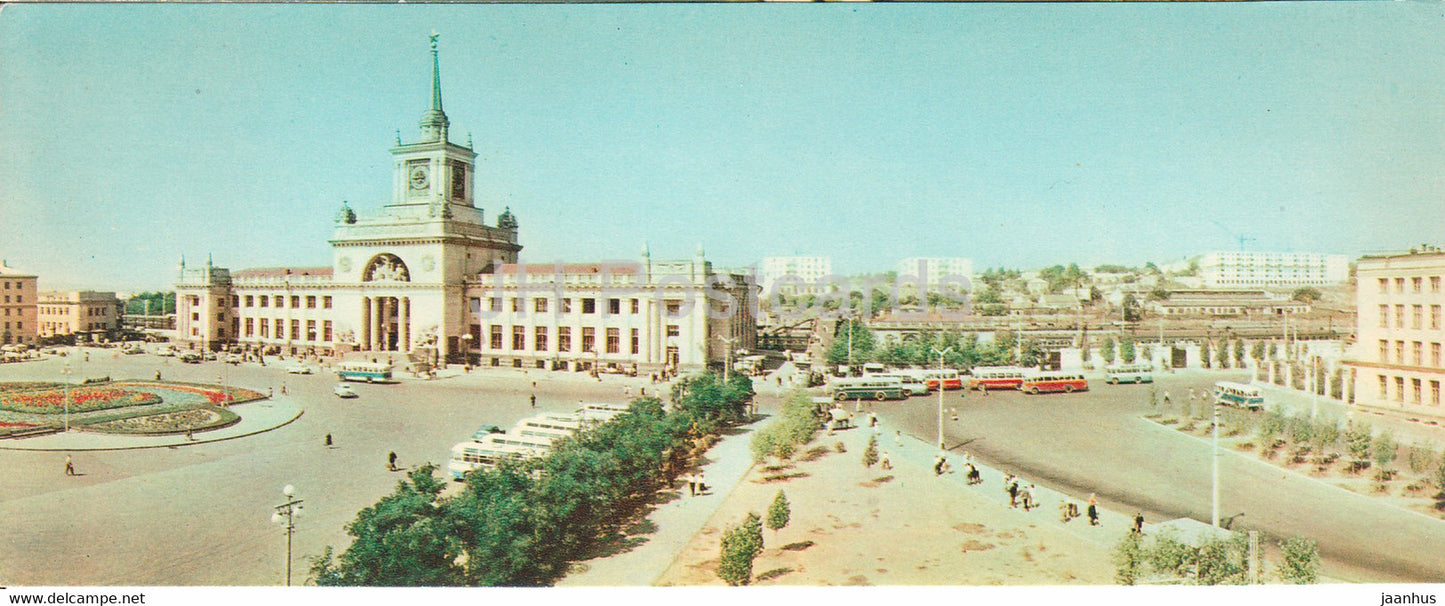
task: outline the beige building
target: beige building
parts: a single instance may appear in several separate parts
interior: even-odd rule
[[[1441,316],[1445,298],[1441,283],[1445,276],[1445,253],[1433,248],[1407,254],[1362,257],[1357,263],[1357,339],[1345,363],[1352,368],[1355,388],[1355,403],[1361,406],[1440,418],[1445,416],[1441,403],[1441,386],[1445,379],[1445,362],[1442,358],[1442,346],[1445,342],[1445,319]]]
[[[326,267],[263,268],[232,271],[207,261],[203,267],[187,267],[182,259],[177,284],[176,342],[187,348],[213,350],[237,347],[253,351],[340,356],[353,352],[408,354],[412,360],[470,361],[501,365],[579,369],[601,364],[625,370],[670,367],[687,369],[725,358],[729,349],[719,337],[734,339],[737,348],[753,347],[751,303],[742,314],[719,320],[704,313],[710,301],[740,293],[751,302],[751,281],[742,275],[717,276],[700,251],[690,262],[654,262],[646,255],[628,271],[616,264],[518,265],[518,220],[507,208],[489,226],[474,201],[473,149],[448,140],[449,119],[443,111],[436,49],[433,45],[432,106],[421,118],[421,141],[393,146],[393,199],[374,213],[359,215],[343,202],[331,240],[332,264]]]
[[[37,309],[37,276],[19,271],[0,261],[0,344],[35,344],[38,334]]]
[[[122,304],[114,292],[81,291],[40,293],[38,297],[38,334],[42,337],[87,333],[96,334],[121,329]]]

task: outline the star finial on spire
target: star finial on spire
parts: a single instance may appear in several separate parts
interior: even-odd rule
[[[431,47],[434,52],[437,50],[438,40],[440,34],[435,30],[433,30],[430,35],[430,41]]]

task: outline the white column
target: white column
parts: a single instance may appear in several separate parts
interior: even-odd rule
[[[371,333],[372,301],[371,297],[361,297],[361,314],[362,316],[360,324],[361,332],[359,340],[358,347],[363,350],[370,350],[372,346]]]

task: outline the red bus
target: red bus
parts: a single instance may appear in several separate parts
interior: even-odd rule
[[[976,367],[972,370],[968,385],[970,389],[977,390],[984,388],[993,389],[1020,389],[1025,376],[1033,370],[1020,367],[1002,366],[1004,367]]]
[[[906,372],[924,382],[927,389],[931,391],[937,389],[952,390],[962,389],[964,383],[957,370],[949,369],[910,369],[902,372]]]
[[[1031,374],[1024,379],[1021,388],[1027,394],[1037,394],[1047,392],[1063,392],[1068,393],[1078,391],[1088,391],[1087,381],[1082,374],[1074,372],[1042,372]]]

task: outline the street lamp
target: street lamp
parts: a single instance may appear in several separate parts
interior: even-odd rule
[[[69,397],[70,376],[72,372],[68,359],[64,364],[61,373],[65,378],[63,382],[64,416],[63,415],[64,431],[68,433],[69,409],[70,395]]]
[[[461,336],[463,343],[464,368],[468,373],[470,369],[470,355],[471,349],[470,344],[474,337],[470,333],[466,333]]]
[[[1211,525],[1218,528],[1220,517],[1219,513],[1220,493],[1219,461],[1220,455],[1218,440],[1218,430],[1219,420],[1218,416],[1219,404],[1217,397],[1212,406],[1212,490]]]
[[[938,377],[938,392],[939,396],[938,400],[937,421],[937,441],[940,451],[944,450],[943,427],[943,396],[944,388],[942,371]],[[939,355],[939,370],[943,371],[943,364],[944,356],[952,351],[952,346],[941,351],[935,348],[931,348],[931,352]]]
[[[303,509],[300,505],[303,501],[294,497],[294,487],[288,484],[283,489],[283,494],[288,501],[274,507],[275,511],[271,517],[271,521],[281,525],[285,530],[287,539],[286,550],[286,587],[291,585],[292,539],[295,529],[295,519],[302,514]]]

